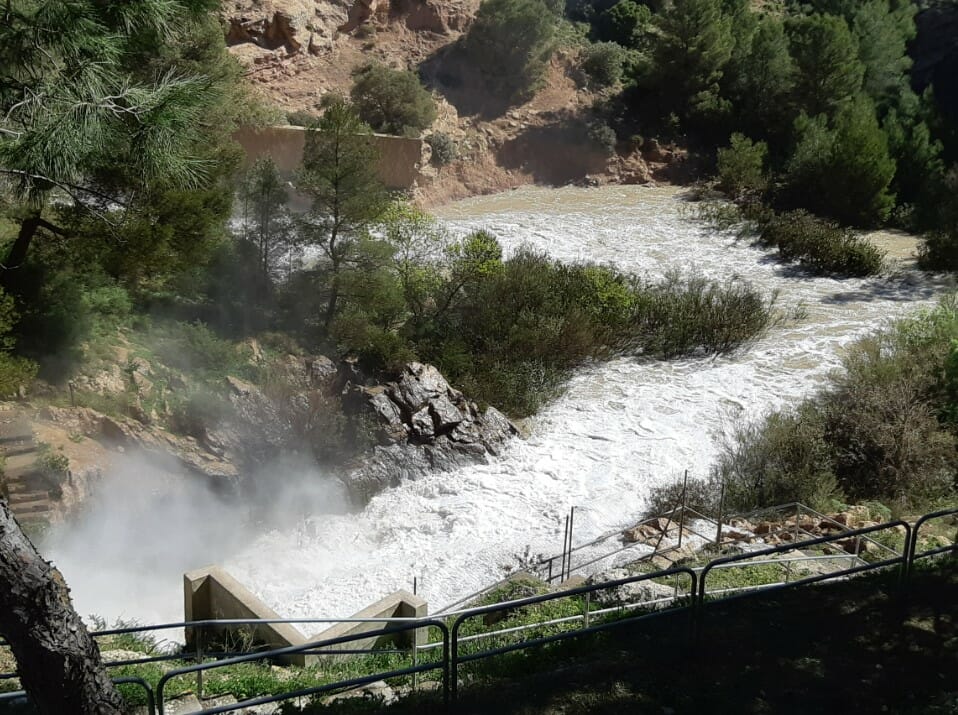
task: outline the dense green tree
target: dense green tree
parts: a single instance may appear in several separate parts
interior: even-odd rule
[[[856,96],[862,86],[865,69],[858,57],[858,44],[844,19],[836,16],[816,14],[790,19],[786,25],[791,55],[796,65],[794,94],[795,103],[800,110],[813,117],[821,113],[833,114],[840,104]]]
[[[915,212],[912,218],[914,227],[920,229],[927,228],[935,223],[934,215],[940,200],[940,192],[945,173],[941,142],[934,137],[929,125],[929,120],[933,121],[933,101],[930,94],[920,98],[908,90],[899,97],[898,107],[889,108],[882,125],[889,142],[889,150],[897,166],[893,187],[899,203],[912,206]]]
[[[786,176],[787,193],[794,204],[806,207],[841,221],[856,225],[874,225],[887,219],[895,202],[889,188],[895,173],[895,164],[888,152],[888,141],[877,121],[872,103],[863,97],[842,107],[831,127],[823,114],[811,119],[803,115],[796,121],[797,145],[788,165]]]
[[[644,44],[652,19],[652,12],[648,6],[631,0],[620,0],[614,5],[600,14],[596,23],[596,32],[598,39],[603,41],[614,42],[627,48],[641,49]]]
[[[353,85],[350,92],[350,97],[360,117],[376,131],[399,135],[417,136],[432,124],[436,117],[436,106],[432,96],[422,85],[415,73],[405,70],[396,70],[377,63],[368,63],[353,71]]]
[[[736,198],[748,193],[759,193],[765,190],[767,182],[765,167],[768,149],[764,142],[755,142],[740,134],[736,133],[731,136],[729,147],[718,149],[717,159],[719,183],[720,188],[732,197]]]
[[[692,114],[706,114],[717,106],[719,91],[718,83],[733,50],[734,40],[730,18],[723,14],[720,0],[674,0],[654,19],[658,33],[652,45],[651,83],[664,98],[667,104],[684,116]]]
[[[790,54],[782,20],[775,15],[766,15],[759,18],[747,48],[744,52],[737,51],[723,84],[723,93],[733,104],[736,127],[753,136],[775,138],[781,142],[791,130],[789,115],[790,96],[795,83],[795,66]]]
[[[269,280],[270,274],[280,259],[287,258],[291,249],[292,233],[291,219],[286,209],[289,197],[285,182],[271,157],[263,157],[255,161],[247,170],[241,180],[239,196],[243,212],[243,239],[254,242],[258,251],[258,267],[264,279]]]
[[[863,88],[875,102],[883,102],[895,97],[908,88],[908,72],[912,63],[907,53],[907,43],[915,37],[914,16],[917,8],[911,3],[905,3],[896,9],[890,8],[888,0],[867,0],[857,8],[851,21],[851,26],[859,44],[859,57],[865,69]]]
[[[622,77],[625,52],[621,46],[614,42],[599,42],[590,45],[584,49],[581,64],[582,69],[593,86],[599,88],[611,87],[619,82]]]
[[[464,39],[466,53],[482,74],[488,89],[510,100],[519,100],[533,92],[544,76],[553,48],[556,18],[541,0],[484,0],[480,6],[475,19]]]
[[[327,334],[340,307],[347,271],[363,261],[361,249],[371,227],[380,219],[387,207],[387,194],[377,172],[378,153],[371,139],[371,130],[359,117],[354,107],[344,98],[332,95],[324,101],[322,117],[308,129],[302,167],[295,186],[311,200],[311,209],[298,221],[303,241],[321,249],[324,260],[326,303],[322,319],[322,328]]]
[[[0,282],[9,284],[17,267],[23,265],[34,237],[40,230],[62,234],[66,232],[50,220],[50,200],[52,196],[107,219],[117,205],[133,209],[139,198],[168,180],[182,187],[201,184],[206,170],[196,148],[202,144],[203,116],[218,99],[211,79],[174,69],[145,79],[139,55],[144,38],[175,45],[175,28],[211,5],[201,1],[156,0],[108,3],[74,0],[70,2],[8,2],[0,13],[0,169],[4,189],[17,197],[24,207],[19,219],[19,231],[7,254]]]

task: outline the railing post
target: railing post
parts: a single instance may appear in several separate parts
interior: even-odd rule
[[[687,501],[687,493],[688,471],[686,468],[684,475],[684,478],[682,496],[682,502],[680,514],[679,529],[677,548],[681,550],[683,537],[685,512]]]
[[[201,628],[197,630],[196,639],[196,660],[197,664],[202,664],[203,660],[204,640],[205,628]],[[203,696],[203,671],[197,671],[196,678],[197,700],[202,702]]]
[[[417,647],[418,641],[418,634],[419,628],[414,628],[411,649],[412,665],[414,668],[418,666],[418,651]],[[413,673],[412,678],[412,689],[414,692],[418,691],[418,687],[419,673]]]
[[[590,624],[590,600],[591,592],[585,592],[584,605],[583,622],[584,628],[589,628]]]
[[[721,548],[721,541],[723,517],[726,489],[725,479],[723,479],[721,486],[719,506],[718,507],[717,524],[716,537],[715,542],[717,547]]]

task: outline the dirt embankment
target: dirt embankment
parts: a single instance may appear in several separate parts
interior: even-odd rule
[[[621,143],[611,152],[590,139],[591,108],[597,96],[581,86],[577,76],[575,51],[560,50],[553,58],[544,84],[529,101],[517,106],[503,106],[498,98],[484,93],[473,69],[457,57],[456,44],[473,20],[480,0],[233,0],[224,4],[223,12],[230,50],[246,67],[246,76],[271,105],[283,112],[314,110],[321,97],[328,92],[348,93],[354,68],[370,61],[418,71],[437,99],[440,113],[430,132],[440,132],[454,139],[459,157],[447,166],[424,165],[414,198],[426,207],[469,196],[500,191],[531,183],[551,185],[682,181],[685,152],[648,141],[641,149]]]

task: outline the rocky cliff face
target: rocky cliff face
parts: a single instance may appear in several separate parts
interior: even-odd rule
[[[519,433],[516,427],[500,412],[491,406],[482,411],[459,391],[451,387],[435,367],[418,363],[408,363],[396,382],[370,387],[351,385],[346,387],[346,409],[354,413],[366,413],[375,425],[381,442],[344,476],[351,493],[364,500],[386,488],[434,471],[444,471],[471,464],[481,463],[498,454],[508,440]]]
[[[498,453],[517,430],[506,417],[492,407],[482,410],[449,384],[434,366],[409,363],[395,381],[381,385],[369,384],[346,362],[338,367],[324,356],[301,357],[290,355],[273,364],[270,391],[233,376],[225,378],[216,416],[192,421],[174,431],[160,415],[148,415],[135,401],[124,414],[107,414],[85,407],[35,407],[7,403],[4,419],[0,419],[0,437],[7,437],[5,425],[23,425],[22,431],[51,446],[69,462],[69,477],[53,512],[70,512],[94,492],[101,474],[108,472],[119,455],[140,455],[163,470],[198,477],[222,494],[235,494],[247,487],[255,488],[258,473],[275,480],[275,466],[297,455],[304,464],[315,459],[335,460],[352,450],[354,455],[338,472],[359,505],[381,490],[427,474],[485,461]],[[114,385],[106,372],[80,381],[85,388],[125,394],[126,384],[121,378]],[[186,382],[177,389],[190,390]],[[141,382],[150,380],[139,372]]]

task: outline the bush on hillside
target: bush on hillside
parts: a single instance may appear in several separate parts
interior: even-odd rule
[[[715,479],[726,484],[726,498],[730,508],[742,510],[797,500],[815,506],[826,506],[831,499],[874,500],[919,508],[924,504],[955,497],[958,468],[958,430],[952,418],[958,404],[958,380],[954,366],[958,332],[958,297],[952,296],[935,309],[899,322],[887,331],[859,341],[849,350],[841,371],[830,376],[823,390],[794,409],[771,413],[764,421],[741,428],[723,451],[716,468]]]
[[[755,142],[741,134],[735,133],[731,135],[729,147],[717,149],[717,164],[719,188],[732,198],[739,198],[748,194],[761,194],[767,187],[767,180],[765,172],[765,166],[768,150],[766,142]]]
[[[469,58],[482,74],[488,89],[511,101],[519,100],[532,94],[544,77],[552,52],[555,33],[556,17],[542,0],[484,0],[480,6],[476,18],[465,37],[464,46]]]
[[[432,151],[431,162],[435,165],[440,167],[450,164],[458,158],[458,148],[454,139],[447,134],[440,132],[435,132],[426,137],[426,141],[429,145]]]
[[[607,88],[618,84],[622,78],[625,53],[621,46],[613,42],[600,42],[587,46],[583,51],[581,61],[581,67],[587,78],[590,85],[596,88]]]
[[[350,98],[360,118],[376,131],[394,135],[417,136],[434,122],[437,114],[436,105],[432,96],[421,84],[415,73],[405,70],[396,70],[377,63],[369,63],[360,67],[353,72],[353,85],[350,91]]]

